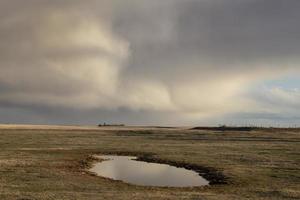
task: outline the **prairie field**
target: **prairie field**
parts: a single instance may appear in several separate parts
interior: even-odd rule
[[[261,200],[300,199],[300,129],[258,129],[245,131],[231,130],[227,131],[211,130],[193,130],[189,128],[135,127],[89,127],[37,126],[0,126],[0,200],[90,200],[113,199],[127,200],[140,199],[157,199],[216,200],[249,199]],[[226,178],[225,183],[201,187],[188,188],[146,187],[132,185],[121,182],[95,176],[85,171],[93,162],[90,156],[96,154],[115,154],[145,156],[149,156],[153,159],[171,162],[185,163],[215,170]]]

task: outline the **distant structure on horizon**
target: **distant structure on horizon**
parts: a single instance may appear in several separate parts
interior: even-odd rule
[[[125,126],[125,124],[110,124],[105,123],[101,124],[98,124],[98,127],[102,127],[113,126]]]

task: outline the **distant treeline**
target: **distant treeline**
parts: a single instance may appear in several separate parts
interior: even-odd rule
[[[283,130],[290,131],[296,130],[299,131],[300,129],[300,127],[283,128],[271,127],[265,127],[247,126],[231,126],[221,125],[223,126],[215,127],[205,127],[207,126],[195,127],[191,129],[194,130],[202,130],[219,131],[247,131],[264,130],[278,130],[285,131]]]

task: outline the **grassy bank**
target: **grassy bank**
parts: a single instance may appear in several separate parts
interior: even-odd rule
[[[300,130],[281,130],[271,129],[244,131],[187,130],[183,129],[147,128],[143,129],[127,128],[106,129],[102,128],[81,130],[75,128],[71,130],[65,129],[31,129],[27,127],[24,129],[0,129],[0,199],[6,200],[15,199],[23,200],[48,199],[125,199],[189,199],[193,200],[210,199],[300,199]],[[199,188],[174,189],[170,188],[139,187],[86,174],[82,169],[90,163],[88,159],[89,155],[100,153],[123,153],[130,154],[152,155],[158,160],[166,160],[174,162],[190,164],[218,170],[228,178],[228,184]]]

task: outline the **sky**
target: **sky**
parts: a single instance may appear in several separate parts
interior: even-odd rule
[[[0,0],[0,123],[61,124],[79,124],[122,123],[130,125],[219,125],[300,126],[300,0],[163,0],[25,0]]]

